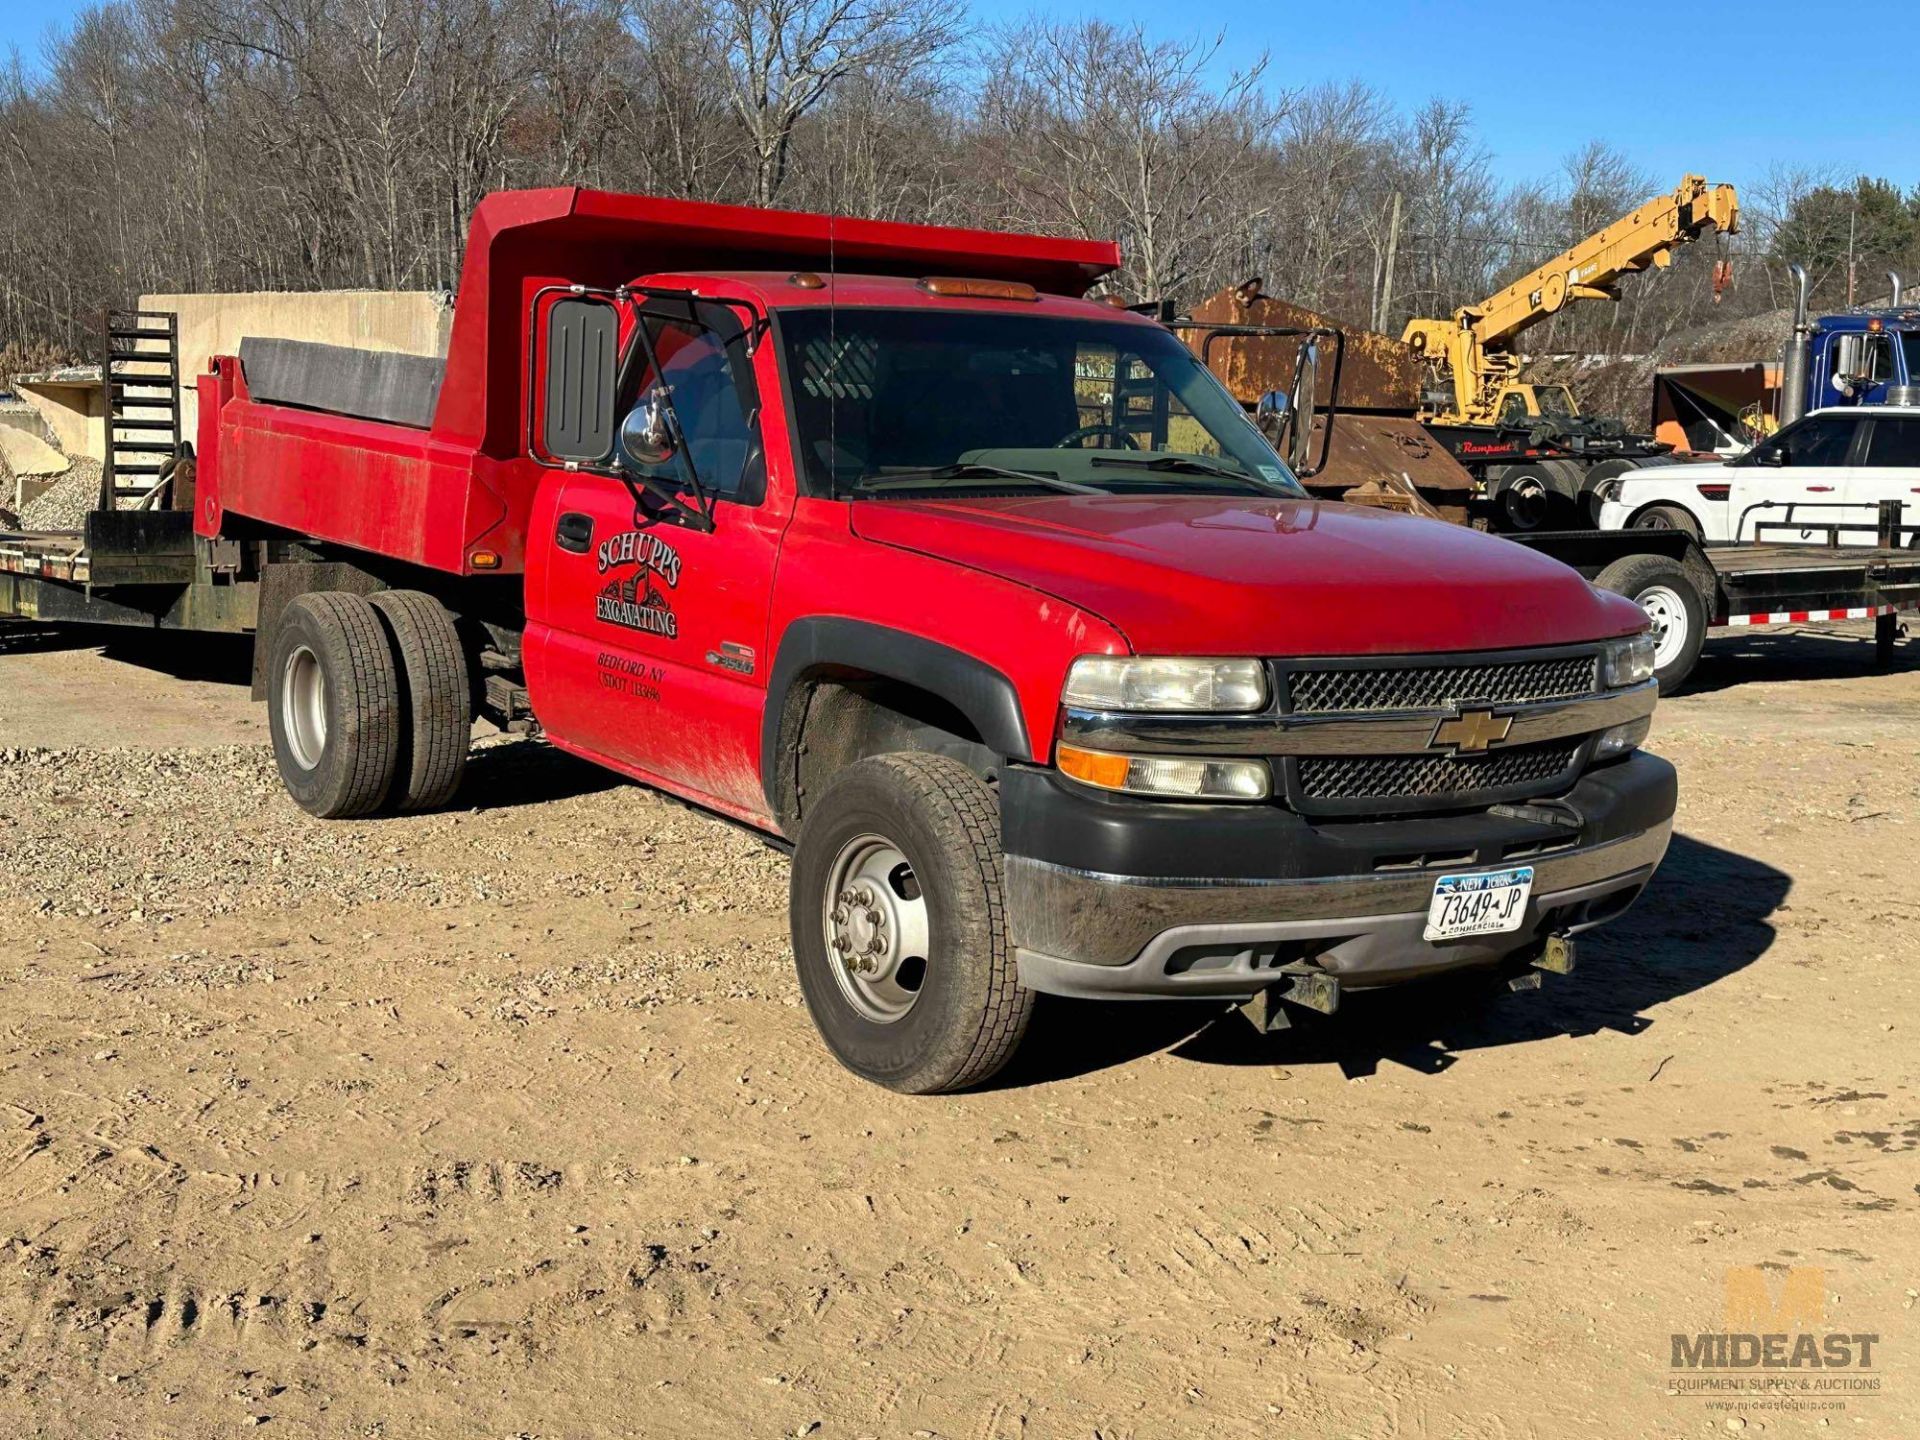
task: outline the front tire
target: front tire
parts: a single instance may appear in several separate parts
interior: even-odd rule
[[[305,811],[323,819],[370,815],[386,801],[396,769],[403,720],[395,662],[378,615],[365,598],[344,592],[310,592],[289,601],[275,629],[268,670],[268,711],[275,759],[286,790]]]
[[[1662,503],[1650,506],[1636,514],[1627,528],[1680,531],[1689,535],[1698,543],[1702,538],[1702,528],[1699,521],[1686,509],[1678,505]]]
[[[815,1024],[836,1058],[861,1077],[906,1094],[940,1093],[983,1083],[1013,1056],[1029,1023],[1035,997],[1019,985],[1007,937],[998,806],[989,786],[955,759],[927,754],[895,754],[869,758],[845,769],[809,810],[796,843],[790,890],[790,924],[800,985]]]
[[[1683,566],[1663,556],[1645,554],[1620,558],[1601,571],[1595,582],[1599,587],[1634,601],[1647,613],[1655,645],[1655,677],[1662,695],[1673,693],[1685,682],[1697,663],[1704,643],[1709,616],[1706,602]]]

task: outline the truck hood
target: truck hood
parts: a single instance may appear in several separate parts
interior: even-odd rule
[[[857,501],[851,506],[854,532],[867,541],[915,551],[1007,578],[1091,611],[1119,629],[1138,653],[1193,653],[1295,656],[1429,653],[1576,643],[1632,633],[1646,623],[1637,605],[1594,589],[1576,571],[1514,543],[1446,523],[1329,502],[1211,496],[1051,496],[1007,499]]]

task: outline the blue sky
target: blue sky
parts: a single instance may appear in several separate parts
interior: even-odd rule
[[[1479,134],[1502,180],[1546,178],[1565,155],[1596,137],[1615,143],[1662,186],[1691,169],[1715,179],[1756,185],[1772,163],[1882,175],[1908,188],[1920,183],[1920,106],[1897,73],[1825,90],[1805,77],[1848,75],[1872,52],[1875,21],[1824,23],[1788,0],[1687,0],[1626,10],[1630,19],[1606,26],[1607,8],[1539,0],[1489,0],[1471,5],[1403,0],[1219,0],[1205,7],[1169,6],[1165,0],[1103,0],[1099,5],[1047,7],[1051,15],[1096,14],[1118,23],[1142,22],[1154,33],[1227,31],[1221,69],[1231,68],[1231,55],[1269,50],[1274,84],[1289,87],[1357,77],[1409,108],[1436,94],[1471,102]],[[0,52],[13,45],[34,65],[49,25],[65,25],[82,7],[78,0],[0,0]],[[1036,8],[1025,0],[974,0],[975,14],[990,20],[1016,18]]]

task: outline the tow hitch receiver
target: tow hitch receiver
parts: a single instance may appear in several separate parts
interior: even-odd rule
[[[1260,1033],[1270,1033],[1290,1027],[1290,1020],[1284,1008],[1285,1004],[1295,1004],[1329,1015],[1336,1012],[1340,999],[1340,984],[1335,976],[1319,972],[1292,974],[1286,980],[1263,989],[1237,1007]]]
[[[1515,992],[1541,989],[1543,972],[1569,976],[1575,968],[1575,945],[1571,938],[1559,935],[1550,935],[1542,943],[1538,951],[1527,962],[1529,968],[1506,976],[1507,988]]]
[[[1541,953],[1530,963],[1539,970],[1564,976],[1572,973],[1575,967],[1575,948],[1573,940],[1567,936],[1549,935],[1545,941]]]

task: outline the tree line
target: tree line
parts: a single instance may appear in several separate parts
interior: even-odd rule
[[[86,9],[33,67],[16,57],[0,77],[0,341],[15,359],[87,354],[98,308],[147,292],[334,288],[453,289],[473,205],[497,187],[569,184],[890,218],[1118,239],[1128,262],[1113,284],[1129,300],[1188,306],[1221,286],[1261,275],[1266,292],[1394,334],[1414,314],[1442,314],[1495,289],[1681,177],[1646,174],[1616,149],[1596,141],[1533,183],[1501,184],[1472,118],[1472,95],[1433,97],[1409,108],[1358,82],[1286,83],[1265,55],[1244,53],[1226,36],[1167,36],[1092,19],[983,26],[956,0],[123,0]],[[1784,304],[1784,258],[1810,263],[1822,303],[1901,260],[1920,276],[1920,197],[1881,181],[1778,172],[1742,183],[1746,234],[1681,250],[1672,269],[1629,282],[1623,304],[1574,306],[1528,339],[1535,350],[1641,353],[1706,320]],[[1713,260],[1740,261],[1716,302]]]

